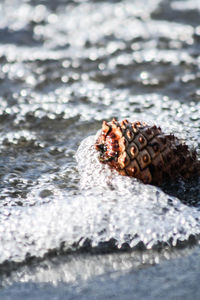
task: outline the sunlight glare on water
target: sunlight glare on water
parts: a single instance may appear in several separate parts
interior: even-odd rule
[[[174,246],[181,245],[189,246],[192,238],[198,242],[200,230],[199,193],[199,181],[186,184],[179,182],[172,186],[170,192],[150,185],[145,185],[134,179],[122,177],[99,162],[93,146],[96,133],[100,130],[103,119],[110,121],[114,116],[120,120],[125,118],[131,121],[139,120],[158,125],[167,133],[173,133],[200,154],[200,91],[199,87],[200,73],[200,49],[199,2],[194,0],[182,1],[165,0],[85,1],[78,0],[62,1],[4,0],[0,5],[0,175],[0,262],[2,272],[5,276],[17,266],[22,265],[21,273],[15,273],[16,281],[44,280],[43,271],[38,264],[38,273],[34,273],[31,264],[31,259],[35,259],[36,266],[41,259],[53,271],[47,274],[49,282],[60,281],[50,261],[51,254],[62,273],[62,258],[58,254],[80,253],[74,272],[68,270],[68,263],[64,262],[63,271],[66,275],[66,282],[76,281],[80,274],[81,266],[88,265],[89,258],[82,257],[84,250],[87,255],[92,252],[104,253],[110,251],[108,269],[101,267],[98,256],[94,256],[90,266],[87,270],[88,278],[92,277],[93,267],[97,261],[96,274],[104,274],[104,270],[113,270],[115,264],[118,271],[131,268],[138,269],[146,264],[165,259],[156,252],[158,248],[163,249],[168,245],[167,259],[182,255],[178,251],[174,254]],[[131,258],[127,251],[120,264],[118,260],[119,250],[134,249]],[[136,246],[147,248],[145,255],[140,248],[139,256],[136,255]],[[107,265],[107,260],[102,258],[103,266]],[[71,254],[72,260],[72,266],[76,258]],[[118,251],[117,255],[112,254],[114,250]],[[28,269],[26,274],[23,264]],[[131,263],[135,256],[136,262]]]

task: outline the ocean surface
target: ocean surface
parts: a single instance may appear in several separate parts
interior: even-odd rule
[[[179,181],[159,187],[144,184],[135,179],[121,176],[100,163],[96,152],[93,146],[103,121],[113,118],[144,121],[151,124],[156,123],[167,133],[172,133],[188,144],[191,149],[195,149],[200,160],[200,2],[196,0],[109,0],[5,0],[0,2],[0,213],[0,299],[6,300],[35,299],[45,300],[58,299],[200,299],[200,177],[189,182]]]

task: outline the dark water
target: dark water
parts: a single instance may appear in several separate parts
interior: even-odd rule
[[[168,0],[86,1],[5,0],[0,2],[0,175],[0,275],[1,281],[0,298],[5,299],[158,299],[199,299],[200,260],[199,253],[200,213],[200,179],[187,183],[179,182],[162,189],[142,184],[134,179],[121,177],[100,164],[92,147],[94,136],[101,126],[102,120],[109,120],[113,117],[144,121],[159,124],[164,131],[174,133],[200,154],[200,4],[198,0],[172,1]]]

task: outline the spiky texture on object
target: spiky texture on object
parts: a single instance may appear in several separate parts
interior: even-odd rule
[[[121,174],[137,178],[146,183],[158,185],[162,184],[166,178],[173,179],[179,177],[187,179],[197,174],[200,175],[200,161],[197,160],[196,152],[189,150],[187,145],[183,144],[180,140],[173,135],[167,135],[162,132],[160,127],[155,126],[148,126],[146,123],[136,122],[131,123],[126,120],[118,122],[114,119],[108,123],[104,121],[102,126],[102,130],[95,144],[96,149],[101,152],[100,155],[100,162],[107,163]]]

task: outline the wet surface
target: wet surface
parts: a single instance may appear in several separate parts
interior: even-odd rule
[[[172,272],[179,276],[182,271],[179,261],[188,264],[188,270],[193,268],[194,260],[199,263],[198,249],[200,226],[200,188],[199,179],[188,183],[178,182],[162,189],[143,184],[133,179],[118,176],[100,164],[92,147],[95,135],[104,119],[109,120],[113,117],[120,119],[141,120],[159,125],[166,132],[172,132],[197,151],[199,158],[200,134],[200,7],[198,1],[36,1],[7,0],[0,4],[0,161],[0,257],[2,286],[7,287],[0,291],[7,300],[14,293],[20,299],[21,293],[33,293],[35,285],[40,288],[40,297],[49,297],[50,290],[55,288],[55,300],[62,297],[55,285],[61,282],[60,291],[68,291],[71,298],[70,289],[82,282],[85,286],[97,288],[100,298],[99,277],[103,280],[117,273],[117,279],[108,281],[104,286],[106,291],[109,285],[118,292],[114,297],[120,296],[118,281],[123,278],[125,284],[127,274],[139,274],[138,285],[138,298],[142,289],[145,271],[149,274],[155,270],[152,264],[164,270],[163,277],[167,278]],[[180,284],[177,297],[188,295],[192,285]],[[149,299],[162,295],[163,291],[155,276],[154,288],[157,282],[157,294],[153,293]],[[92,297],[93,293],[80,288],[77,297]],[[195,300],[198,285],[193,284],[193,296]],[[192,276],[197,283],[198,272],[195,268]],[[173,290],[171,281],[164,291]],[[178,269],[171,271],[174,260]],[[183,281],[187,279],[187,269]],[[183,250],[174,248],[184,246]],[[190,248],[195,242],[196,248]],[[127,289],[127,295],[133,291]],[[126,290],[126,285],[121,289]]]

